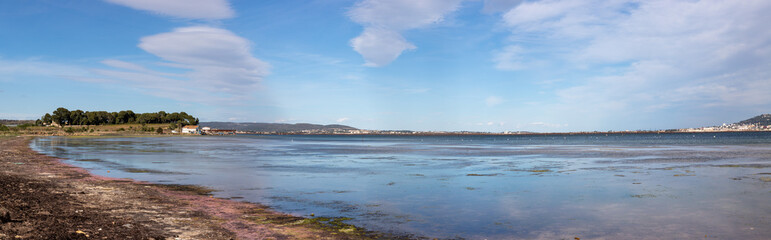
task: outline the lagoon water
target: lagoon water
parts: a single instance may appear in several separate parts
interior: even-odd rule
[[[771,132],[759,133],[617,134],[502,136],[230,136],[119,138],[37,138],[30,144],[36,151],[64,159],[68,163],[85,168],[97,175],[169,184],[196,184],[216,189],[215,196],[265,204],[277,210],[301,216],[350,217],[349,223],[372,230],[434,238],[499,239],[679,239],[771,239]]]

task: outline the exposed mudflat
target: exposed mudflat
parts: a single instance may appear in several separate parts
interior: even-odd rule
[[[63,164],[58,159],[37,153],[28,148],[29,137],[0,137],[0,239],[366,239],[378,236],[374,233],[364,231],[349,225],[334,226],[315,219],[308,219],[275,212],[263,206],[210,197],[207,189],[194,186],[156,185],[125,179],[117,179],[95,176],[82,169]]]

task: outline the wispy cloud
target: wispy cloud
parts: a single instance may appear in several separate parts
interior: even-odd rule
[[[231,8],[227,0],[104,0],[111,3],[129,7],[134,9],[148,11],[158,14],[181,18],[194,19],[207,19],[211,20],[232,18],[235,14]]]
[[[429,92],[432,89],[426,88],[411,88],[407,89],[404,89],[404,92],[410,94],[417,94]]]
[[[474,124],[477,126],[489,126],[487,127],[493,126],[502,127],[506,125],[506,123],[504,122],[497,122],[490,121],[486,122],[481,122]]]
[[[524,68],[524,64],[522,61],[522,51],[523,51],[521,47],[516,45],[510,45],[501,50],[496,53],[493,60],[496,64],[495,67],[500,70],[520,70]]]
[[[565,124],[550,123],[544,122],[532,122],[527,124],[525,124],[531,127],[542,128],[557,128],[566,127],[569,125]]]
[[[73,65],[52,62],[41,59],[32,58],[21,60],[7,60],[0,57],[0,81],[5,80],[14,80],[10,79],[20,75],[25,76],[33,75],[38,76],[57,76],[61,77],[78,76],[85,76],[89,72],[81,67]]]
[[[596,113],[615,111],[657,110],[685,105],[699,107],[730,106],[741,107],[771,104],[771,100],[758,91],[771,91],[771,74],[768,70],[771,64],[771,32],[767,31],[766,22],[771,22],[771,2],[760,0],[738,1],[656,1],[546,0],[522,3],[502,15],[503,24],[511,30],[510,45],[493,58],[498,68],[504,70],[527,70],[528,66],[517,63],[539,60],[548,61],[552,67],[569,66],[575,72],[586,72],[588,76],[571,80],[571,86],[556,91],[562,109],[578,109],[565,112],[589,111]],[[538,55],[526,54],[537,51]],[[596,71],[603,68],[612,70]]]
[[[504,100],[500,97],[496,96],[490,96],[485,99],[485,104],[489,107],[495,106],[500,104],[503,103]]]
[[[504,12],[509,10],[521,3],[524,0],[484,0],[483,11],[483,12],[487,13]]]
[[[454,11],[460,6],[461,0],[426,0],[422,1],[400,0],[365,0],[357,3],[348,13],[351,19],[365,27],[363,33],[349,42],[355,51],[362,55],[366,62],[366,66],[380,67],[388,64],[396,59],[403,51],[417,49],[414,45],[410,43],[401,35],[402,31],[424,27],[443,21],[445,15]]]
[[[342,123],[347,121],[351,118],[345,117],[341,118],[340,118],[335,121],[338,123]]]

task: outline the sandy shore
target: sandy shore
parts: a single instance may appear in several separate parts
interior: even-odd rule
[[[169,186],[157,185],[125,179],[117,179],[91,175],[87,171],[63,163],[58,159],[34,152],[28,146],[30,137],[0,137],[0,239],[365,239],[378,238],[377,233],[367,232],[349,225],[329,225],[314,219],[306,219],[276,212],[257,204],[239,202],[211,197],[206,190],[193,186]]]

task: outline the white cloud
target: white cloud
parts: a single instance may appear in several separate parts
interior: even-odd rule
[[[111,3],[129,7],[135,9],[148,11],[159,14],[175,17],[193,19],[224,19],[234,17],[234,12],[231,8],[227,0],[104,0]]]
[[[401,34],[401,31],[429,26],[444,20],[445,15],[454,11],[460,6],[461,0],[425,0],[421,1],[403,0],[364,0],[356,4],[348,13],[349,17],[354,21],[365,26],[363,33],[357,37],[351,40],[350,44],[355,50],[364,57],[367,66],[377,67],[386,65],[396,59],[403,51],[415,49],[414,45],[406,41]]]
[[[681,107],[715,107],[752,108],[758,106],[771,106],[771,98],[760,92],[771,92],[771,60],[771,32],[767,30],[767,23],[771,21],[771,2],[762,0],[734,1],[703,0],[699,1],[660,0],[648,1],[616,0],[612,1],[590,0],[547,0],[523,3],[502,15],[503,23],[511,29],[510,46],[493,58],[497,68],[504,70],[528,70],[522,62],[547,61],[554,67],[567,66],[587,77],[570,79],[570,87],[555,91],[560,100],[556,110],[565,114],[601,114],[613,111],[617,114]],[[526,54],[531,52],[543,53],[538,55]]]
[[[396,59],[403,51],[415,49],[416,47],[404,39],[398,32],[376,28],[366,28],[364,32],[359,36],[351,40],[351,45],[353,49],[362,55],[366,61],[365,65],[375,67],[386,65]]]
[[[336,120],[337,123],[341,123],[345,122],[349,120],[349,118],[345,117],[341,118],[340,118]]]
[[[167,61],[173,66],[191,70],[186,75],[192,83],[209,91],[237,94],[245,94],[254,88],[268,72],[269,65],[251,55],[251,43],[246,39],[240,37],[227,30],[209,27],[192,27],[178,28],[171,32],[145,37],[140,40],[139,47]]]
[[[490,96],[485,99],[485,104],[489,107],[495,106],[500,104],[503,103],[504,100],[501,98],[497,96]]]
[[[102,63],[117,70],[99,69],[91,69],[91,76],[82,76],[73,78],[80,81],[99,82],[113,84],[123,84],[156,96],[185,101],[207,102],[218,104],[234,104],[247,99],[257,89],[262,78],[268,74],[269,65],[251,55],[251,43],[227,30],[209,27],[198,26],[175,29],[171,32],[142,37],[138,47],[166,61],[158,63],[156,67],[175,68],[172,72],[153,70],[139,64],[113,59],[102,60]]]

